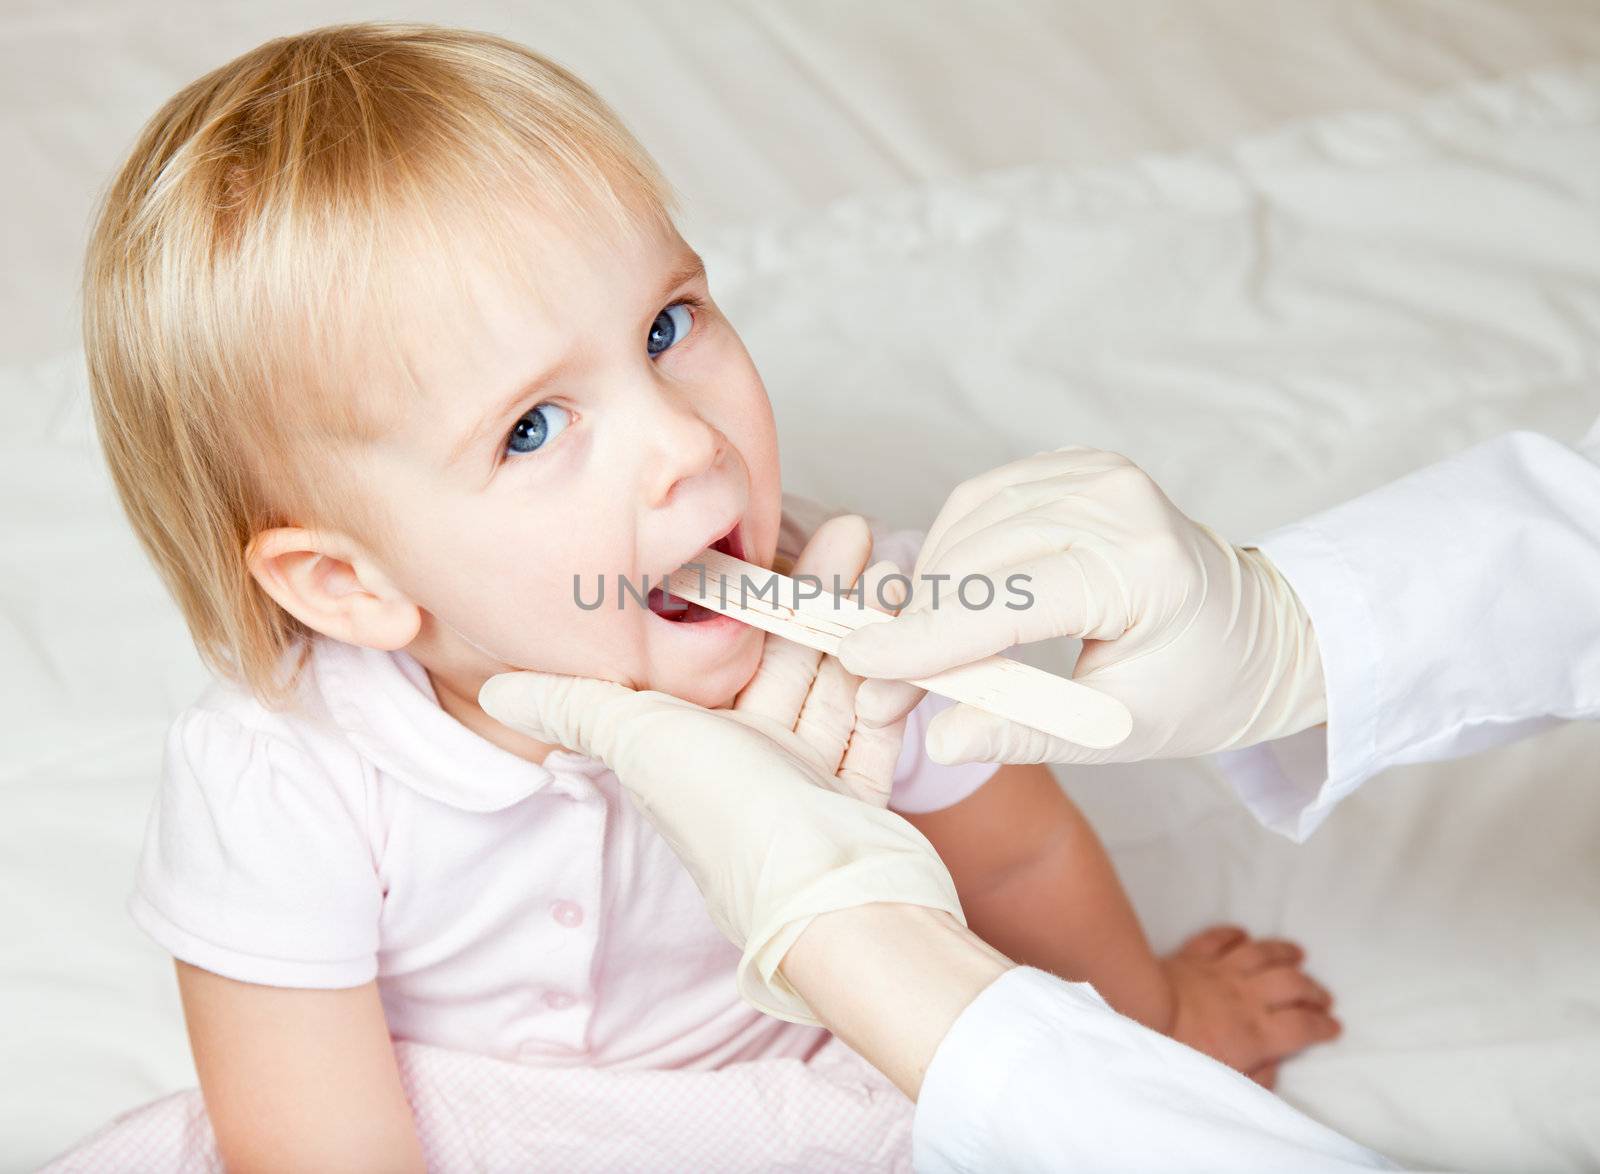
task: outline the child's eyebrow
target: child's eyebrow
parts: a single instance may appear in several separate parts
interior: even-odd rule
[[[454,465],[492,428],[505,419],[514,408],[537,393],[539,389],[561,374],[567,363],[563,361],[518,384],[512,393],[495,403],[453,446],[446,458],[446,466]],[[667,273],[654,300],[662,301],[680,287],[705,276],[705,265],[702,257],[692,249],[684,253],[680,263]]]

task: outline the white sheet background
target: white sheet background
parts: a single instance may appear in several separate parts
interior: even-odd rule
[[[193,1081],[168,964],[121,913],[167,720],[201,682],[179,620],[139,555],[98,467],[74,346],[76,264],[93,195],[143,119],[182,82],[266,37],[345,17],[415,16],[506,31],[575,67],[614,102],[688,198],[687,234],[711,262],[713,288],[750,345],[778,405],[788,488],[924,525],[953,482],[994,462],[1072,441],[1117,447],[1146,464],[1184,507],[1239,539],[1513,425],[1573,438],[1600,410],[1600,72],[1600,8],[1583,3],[1336,3],[684,4],[49,4],[33,0],[0,11],[0,146],[13,168],[2,194],[0,484],[0,915],[6,947],[0,958],[0,1169],[27,1169],[121,1109]],[[1373,785],[1300,849],[1257,831],[1194,764],[1072,772],[1066,783],[1106,837],[1158,946],[1217,918],[1300,937],[1339,998],[1347,1036],[1284,1070],[1284,1095],[1335,1126],[1405,1160],[1478,1170],[1597,1168],[1600,1152],[1600,731],[1574,727],[1468,763],[1402,771]]]

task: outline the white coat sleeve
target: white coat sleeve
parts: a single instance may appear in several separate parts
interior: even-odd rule
[[[1234,1070],[1112,1011],[1089,984],[1069,982],[1034,968],[1015,968],[994,981],[959,1016],[935,1054],[924,1079],[913,1124],[913,1167],[921,1174],[953,1172],[1094,1170],[1107,1172],[1165,1170],[1320,1174],[1394,1168],[1385,1158],[1315,1122]]]
[[[1537,433],[1503,435],[1315,517],[1273,531],[1255,543],[1282,571],[1306,606],[1318,636],[1328,697],[1327,724],[1269,744],[1218,755],[1216,759],[1252,814],[1268,826],[1298,841],[1309,835],[1344,797],[1387,766],[1457,757],[1513,740],[1556,722],[1600,717],[1600,443],[1600,424],[1577,450]]]

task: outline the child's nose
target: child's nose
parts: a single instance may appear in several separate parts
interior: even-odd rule
[[[699,413],[690,395],[682,389],[658,384],[645,399],[639,420],[645,453],[646,499],[652,507],[668,506],[679,488],[721,465],[729,442],[721,431]]]

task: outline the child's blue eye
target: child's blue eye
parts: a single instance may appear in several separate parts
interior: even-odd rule
[[[647,339],[647,353],[653,357],[663,352],[689,334],[694,320],[693,314],[688,304],[680,302],[667,307],[655,319]]]
[[[526,413],[517,421],[507,439],[506,451],[511,454],[522,454],[536,451],[566,428],[570,422],[570,414],[566,409],[551,403],[538,404]]]

